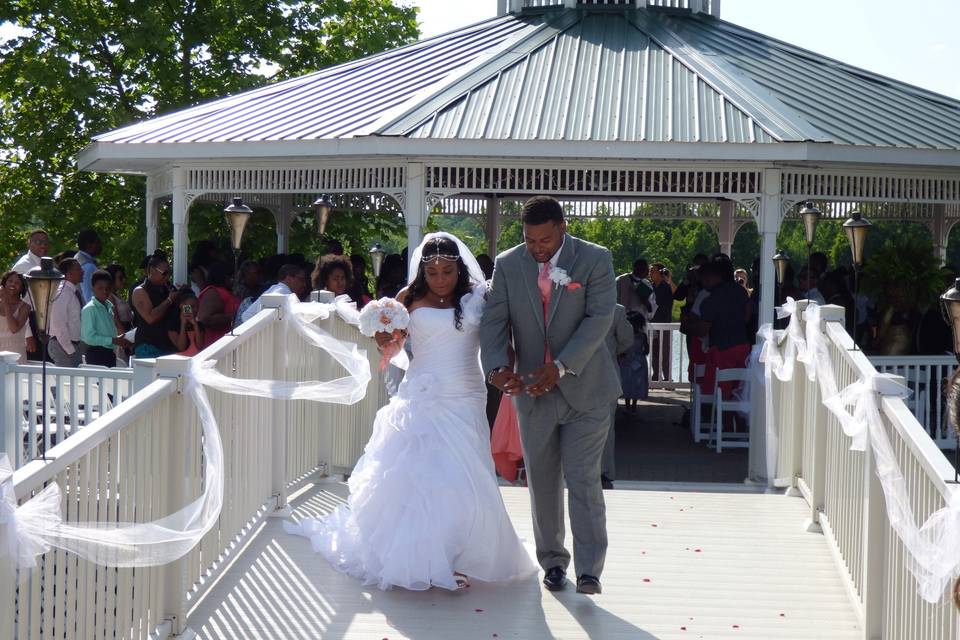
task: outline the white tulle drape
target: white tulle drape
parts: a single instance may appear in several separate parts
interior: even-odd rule
[[[839,390],[832,365],[826,333],[821,327],[822,311],[820,305],[810,302],[804,311],[805,333],[800,330],[795,303],[788,298],[788,304],[778,311],[778,317],[791,316],[786,352],[782,354],[779,347],[783,333],[765,324],[759,333],[765,342],[759,360],[764,366],[768,480],[772,481],[777,466],[777,454],[771,381],[774,375],[784,383],[793,380],[794,361],[803,362],[809,380],[818,382],[824,406],[836,417],[845,435],[851,439],[850,450],[866,452],[869,447],[884,494],[887,519],[905,548],[905,564],[916,580],[919,595],[927,602],[936,603],[944,598],[950,584],[960,572],[960,491],[949,489],[942,496],[946,505],[919,525],[911,506],[909,490],[883,422],[880,405],[883,397],[907,398],[911,391],[890,374],[874,373]]]
[[[13,497],[12,480],[0,470],[0,539],[6,543],[0,552],[24,568],[32,566],[35,556],[52,548],[66,550],[97,564],[120,567],[156,566],[173,562],[188,553],[216,523],[223,505],[224,485],[223,448],[217,423],[206,394],[207,387],[230,394],[285,400],[306,400],[351,405],[364,397],[371,375],[367,356],[353,344],[340,341],[313,324],[314,320],[327,318],[337,310],[334,304],[298,303],[291,295],[280,309],[284,324],[282,330],[298,333],[311,345],[325,352],[343,367],[349,375],[330,381],[291,382],[272,380],[233,379],[214,370],[215,362],[194,358],[188,374],[184,378],[184,389],[195,405],[200,419],[204,468],[204,487],[201,495],[185,507],[161,519],[146,523],[64,523],[60,521],[59,489],[53,483],[18,508]]]

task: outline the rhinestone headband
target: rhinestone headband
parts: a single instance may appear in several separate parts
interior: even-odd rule
[[[442,260],[450,262],[455,262],[460,259],[460,255],[450,254],[446,254],[437,252],[438,253],[427,256],[428,255],[422,255],[420,260],[424,263]],[[441,238],[435,238],[433,241],[439,252],[439,247],[441,243]]]

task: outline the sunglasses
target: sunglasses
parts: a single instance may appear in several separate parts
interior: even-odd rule
[[[154,267],[154,270],[158,272],[160,275],[165,277],[169,275],[170,271],[169,269],[165,270],[162,270],[158,268]]]

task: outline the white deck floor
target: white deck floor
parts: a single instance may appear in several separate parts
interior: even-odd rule
[[[828,638],[832,640],[858,637],[858,622],[823,537],[803,531],[804,503],[801,498],[745,493],[616,490],[606,492],[610,547],[602,580],[605,593],[596,597],[579,596],[572,587],[555,595],[542,589],[538,578],[510,584],[478,584],[457,593],[437,589],[426,592],[380,591],[334,571],[311,550],[308,540],[286,535],[278,519],[266,520],[233,565],[192,609],[187,623],[201,638],[330,639],[538,639],[749,638]],[[322,514],[343,500],[347,488],[341,484],[308,485],[292,502],[299,516]],[[533,540],[526,489],[502,488],[505,503],[521,537]]]

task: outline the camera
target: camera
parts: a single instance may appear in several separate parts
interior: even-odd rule
[[[182,306],[182,310],[185,315],[186,314],[192,315],[192,305],[186,304]]]

